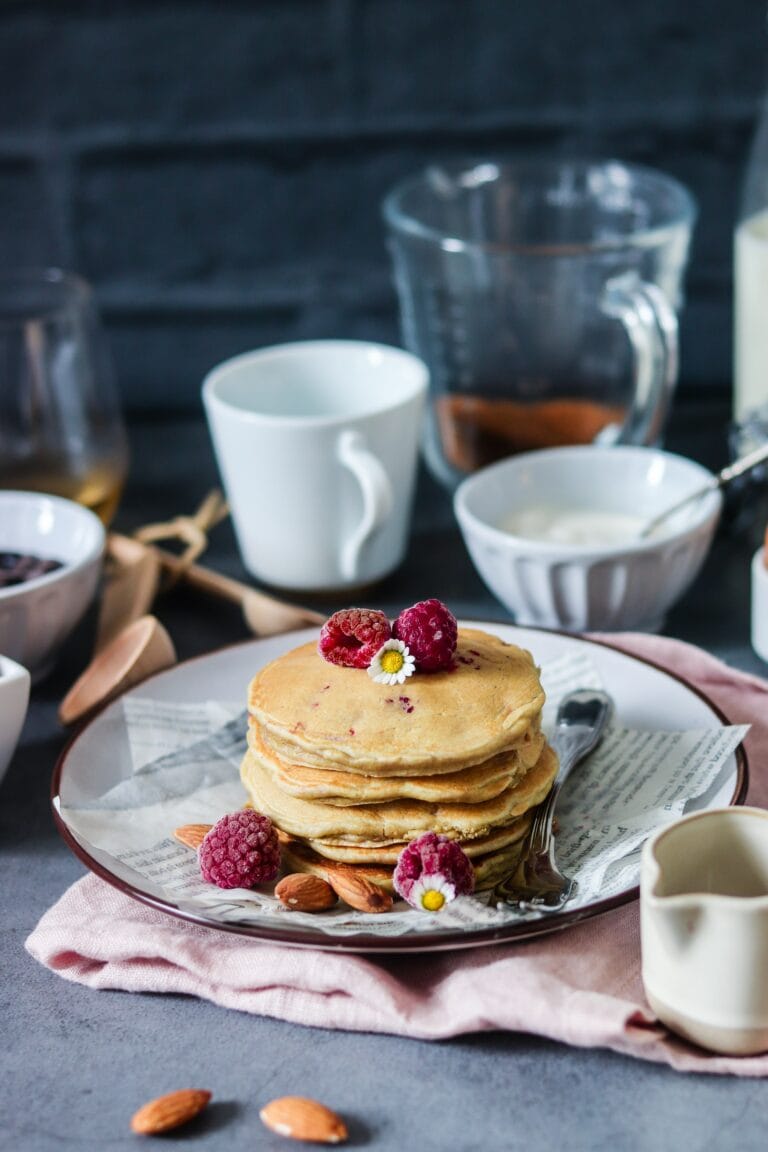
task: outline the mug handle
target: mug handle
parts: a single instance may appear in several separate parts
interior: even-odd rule
[[[656,285],[631,274],[610,280],[604,286],[600,308],[607,315],[621,321],[633,351],[635,387],[632,407],[617,443],[655,444],[660,439],[677,378],[679,358],[677,317],[664,292]]]
[[[364,545],[390,516],[394,503],[392,487],[384,467],[367,446],[365,438],[359,431],[346,430],[338,437],[337,456],[340,463],[352,473],[360,488],[363,502],[363,514],[359,524],[341,547],[340,564],[343,577],[350,581],[358,577],[360,555]]]

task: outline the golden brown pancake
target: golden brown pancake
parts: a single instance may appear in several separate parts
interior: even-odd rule
[[[455,669],[410,677],[403,685],[391,687],[375,683],[364,671],[332,665],[319,656],[315,643],[303,645],[273,661],[255,676],[249,688],[249,710],[259,726],[264,739],[284,762],[302,762],[316,767],[330,764],[369,776],[403,776],[453,772],[480,763],[501,752],[529,743],[536,732],[544,700],[537,669],[529,652],[476,629],[460,629]]]
[[[311,643],[292,650],[261,670],[250,683],[248,747],[240,773],[254,807],[270,817],[280,831],[287,865],[322,874],[322,868],[349,865],[389,889],[394,865],[405,845],[428,830],[457,840],[474,864],[478,885],[490,885],[513,868],[536,807],[550,790],[559,763],[540,729],[544,698],[537,669],[529,653],[477,629],[460,629],[455,668],[450,671],[415,675],[397,688],[375,683],[364,671],[327,664]]]
[[[309,840],[305,843],[320,856],[337,862],[351,864],[376,862],[393,866],[408,841],[390,841],[371,846],[327,840]],[[483,835],[466,838],[453,837],[469,857],[473,858],[507,847],[523,838],[530,828],[533,815],[529,812],[513,819],[508,825],[501,826]]]
[[[476,890],[488,889],[513,870],[518,863],[524,840],[519,839],[505,847],[472,858]],[[312,873],[323,877],[327,876],[328,862],[304,844],[294,841],[283,845],[283,857],[285,868],[291,871]],[[389,891],[393,891],[393,869],[396,859],[389,864],[355,864],[353,871]]]
[[[300,799],[344,806],[385,802],[398,799],[411,799],[433,803],[461,801],[471,797],[474,803],[491,799],[505,790],[532,766],[516,751],[503,752],[482,763],[452,773],[405,777],[385,776],[365,776],[360,773],[350,773],[331,765],[319,768],[284,762],[266,743],[256,725],[251,723],[248,732],[248,742],[251,753],[282,791]],[[536,761],[543,750],[544,736],[540,732],[525,750],[537,749]]]
[[[408,841],[428,831],[466,838],[483,835],[537,805],[548,793],[558,769],[557,756],[546,744],[536,765],[496,797],[474,804],[470,795],[463,802],[429,803],[403,799],[376,804],[343,807],[298,799],[282,791],[249,749],[241,763],[241,776],[256,809],[270,817],[280,829],[292,835],[311,840],[327,840],[371,846],[385,842]]]

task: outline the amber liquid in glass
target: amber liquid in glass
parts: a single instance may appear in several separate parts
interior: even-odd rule
[[[7,467],[0,467],[0,488],[42,492],[61,496],[77,502],[93,511],[107,527],[115,515],[121,497],[125,479],[125,469],[108,461],[91,466],[86,472],[74,474],[51,466],[46,467],[39,462],[27,464],[15,463]]]

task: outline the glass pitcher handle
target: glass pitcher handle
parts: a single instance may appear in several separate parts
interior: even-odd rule
[[[364,546],[377,530],[390,516],[394,503],[391,483],[381,462],[368,448],[365,438],[360,432],[347,430],[339,437],[337,455],[340,463],[352,473],[359,486],[363,503],[362,519],[341,547],[340,565],[343,577],[348,580],[358,579],[360,555]]]
[[[617,442],[652,445],[659,442],[677,378],[679,357],[678,324],[676,314],[663,291],[656,285],[633,276],[624,276],[607,282],[604,289],[601,304],[603,313],[620,321],[624,327],[633,353],[635,385],[633,403]]]

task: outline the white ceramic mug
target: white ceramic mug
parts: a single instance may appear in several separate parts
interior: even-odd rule
[[[203,382],[203,402],[244,565],[258,579],[285,589],[319,591],[358,587],[379,579],[399,565],[405,552],[413,493],[420,427],[428,381],[426,366],[414,356],[397,348],[356,341],[317,341],[280,345],[239,356],[216,367]]]
[[[644,846],[641,873],[642,976],[648,1001],[658,1017],[672,1029],[704,1047],[719,1052],[746,1056],[768,1049],[768,812],[759,808],[739,807],[694,813],[657,832]]]

